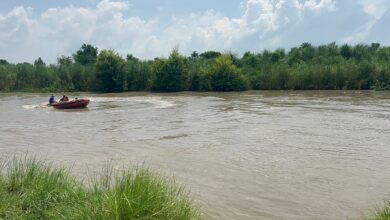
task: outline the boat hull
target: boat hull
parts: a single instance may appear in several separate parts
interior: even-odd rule
[[[51,104],[51,106],[57,109],[75,109],[86,108],[88,105],[90,101],[91,100],[85,99],[76,99],[78,100],[73,100],[65,102],[58,102]]]

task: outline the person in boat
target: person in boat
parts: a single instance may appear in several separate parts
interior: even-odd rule
[[[63,96],[60,100],[60,102],[65,102],[69,101],[69,98],[67,96],[63,95]]]
[[[50,105],[54,103],[55,103],[55,96],[53,95],[51,95],[49,99],[49,103]]]

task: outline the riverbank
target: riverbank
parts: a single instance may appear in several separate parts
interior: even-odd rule
[[[365,220],[389,220],[390,218],[390,201],[387,201],[383,207],[381,208],[379,208],[368,218]]]
[[[76,180],[67,169],[54,167],[49,163],[26,157],[21,159],[17,158],[7,161],[0,161],[0,219],[129,219],[200,219],[200,211],[194,204],[188,193],[183,187],[176,184],[173,179],[165,178],[145,168],[124,171],[116,175],[111,168],[97,175],[91,175],[87,185]]]

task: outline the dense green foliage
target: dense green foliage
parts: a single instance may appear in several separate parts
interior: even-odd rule
[[[127,88],[126,79],[125,66],[125,62],[123,58],[118,55],[118,54],[111,50],[104,50],[100,52],[100,53],[97,59],[96,66],[96,85],[98,90],[104,92],[124,92]]]
[[[211,87],[216,91],[241,91],[247,89],[247,84],[243,74],[241,74],[236,66],[234,65],[230,55],[222,55],[217,58],[215,62],[211,68]]]
[[[153,87],[152,89],[155,91],[159,91],[174,92],[186,90],[188,88],[187,83],[188,85],[188,73],[187,68],[185,62],[185,57],[179,54],[178,50],[174,49],[168,59],[156,59],[153,66],[154,74],[155,72]]]
[[[153,60],[143,61],[130,54],[124,59],[112,50],[103,50],[98,53],[98,48],[85,44],[72,56],[59,56],[57,65],[47,65],[40,57],[32,64],[26,63],[12,64],[0,58],[0,91],[40,91],[44,92],[77,91],[121,92],[126,91],[154,91],[165,92],[188,91],[239,91],[248,89],[265,90],[308,90],[325,89],[330,90],[339,89],[372,89],[381,90],[390,89],[390,47],[381,47],[377,42],[370,45],[360,44],[353,46],[347,44],[340,46],[334,43],[318,46],[313,46],[309,43],[304,43],[300,47],[296,47],[287,52],[283,49],[258,53],[247,52],[240,58],[233,54],[224,54],[214,51],[207,51],[202,53],[194,52],[188,57],[181,55],[176,48],[168,58],[157,58]]]
[[[94,47],[91,45],[83,44],[79,50],[74,54],[73,53],[73,58],[75,62],[84,65],[91,64],[95,62],[98,54],[98,48]]]
[[[90,187],[86,187],[79,183],[63,168],[58,169],[33,159],[24,158],[11,160],[4,164],[0,164],[0,219],[127,219],[200,219],[200,212],[193,206],[192,201],[182,187],[176,186],[173,181],[163,178],[147,169],[141,169],[134,171],[126,171],[118,175],[113,174],[112,170],[106,170],[102,175],[91,178]]]

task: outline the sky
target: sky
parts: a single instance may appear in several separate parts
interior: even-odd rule
[[[378,42],[385,46],[390,46],[390,0],[196,0],[72,0],[68,1],[58,0],[0,0],[0,59],[5,59],[11,62],[32,62],[40,56],[47,63],[56,63],[57,57],[63,55],[70,56],[81,47],[83,43],[91,44],[101,49],[113,49],[123,56],[130,54],[143,59],[151,59],[155,57],[168,56],[173,47],[179,47],[181,53],[188,55],[195,51],[202,52],[210,50],[235,53],[241,56],[245,51],[260,52],[265,49],[290,48],[308,41],[314,45],[327,44],[332,42],[353,44]]]

